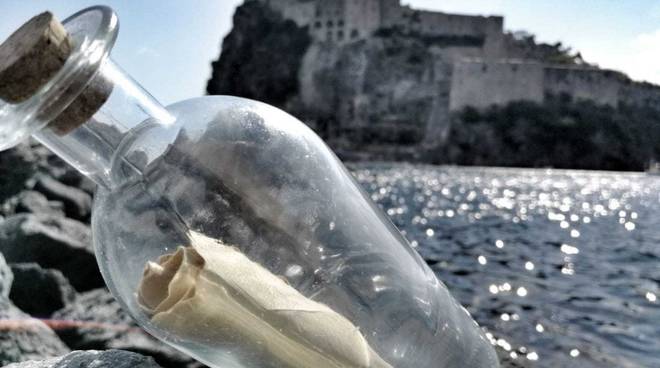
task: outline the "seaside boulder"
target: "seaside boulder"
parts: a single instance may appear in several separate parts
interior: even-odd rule
[[[49,201],[42,193],[35,191],[25,190],[7,200],[3,206],[2,211],[7,215],[11,215],[21,213],[32,213],[42,215],[60,216],[64,217],[64,206],[62,202],[56,201]]]
[[[5,368],[81,368],[85,367],[104,368],[161,368],[151,357],[143,356],[135,353],[117,350],[111,350],[109,351],[75,351],[61,357],[38,361],[30,361],[9,365]]]
[[[91,232],[88,226],[72,219],[53,216],[38,216],[31,214],[22,214],[9,217],[0,224],[0,251],[10,263],[34,262],[45,268],[53,268],[61,271],[78,291],[84,291],[103,286],[104,284],[97,265],[91,242]]]
[[[48,198],[52,200],[60,201],[64,203],[66,215],[71,218],[79,220],[86,220],[89,216],[91,212],[92,202],[91,196],[86,192],[78,188],[66,185],[47,175],[39,175],[34,186],[34,190],[42,193]]]
[[[4,151],[0,151],[0,179],[0,203],[18,193],[25,188],[27,182],[36,172],[38,157],[29,144],[23,143],[9,150]]]
[[[141,329],[106,289],[97,289],[82,294],[71,304],[53,315],[53,319],[65,321],[77,321],[78,325],[64,326],[56,330],[61,339],[71,348],[83,350],[90,349],[118,349],[132,351],[151,356],[162,366],[173,368],[199,366],[197,362],[173,348],[159,341]]]
[[[69,282],[60,271],[53,269],[44,269],[35,263],[19,263],[11,265],[11,270],[14,275],[14,280],[9,297],[15,305],[23,311],[31,315],[45,318],[49,317],[56,311],[73,302],[76,296],[76,292]]]
[[[32,318],[18,309],[7,299],[0,297],[0,366],[15,362],[19,362],[34,359],[43,359],[65,354],[70,351],[49,327],[39,320]]]
[[[9,295],[13,280],[14,277],[12,271],[6,262],[4,257],[0,252],[0,298],[5,297],[5,299]]]

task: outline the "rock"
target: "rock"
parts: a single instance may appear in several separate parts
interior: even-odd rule
[[[63,184],[49,176],[45,175],[40,175],[37,180],[34,186],[34,190],[41,192],[49,199],[60,201],[64,203],[66,215],[69,217],[80,220],[87,220],[91,212],[92,202],[91,196],[83,190]]]
[[[3,207],[3,212],[8,215],[11,215],[19,213],[32,213],[40,215],[64,216],[64,206],[62,202],[54,201],[49,201],[42,193],[34,191],[22,191],[22,192],[8,200]]]
[[[131,352],[116,350],[108,351],[74,351],[62,357],[39,361],[31,361],[13,364],[8,365],[6,368],[96,368],[157,368],[161,367],[150,357],[147,357]]]
[[[18,193],[25,188],[26,181],[33,176],[36,171],[38,157],[32,150],[29,144],[23,143],[9,150],[4,151],[0,151],[0,179],[0,203]]]
[[[16,362],[37,359],[43,359],[62,355],[68,353],[69,350],[53,331],[42,322],[29,316],[18,309],[8,300],[0,297],[0,366]]]
[[[81,177],[80,183],[76,186],[79,188],[89,194],[93,196],[96,190],[97,184],[93,181],[87,177],[83,177],[82,179]]]
[[[153,356],[159,364],[165,367],[177,367],[198,365],[193,359],[154,338],[139,328],[129,315],[121,307],[111,294],[105,289],[97,289],[80,295],[75,302],[52,315],[54,320],[73,321],[83,322],[80,325],[60,328],[56,330],[61,339],[72,349],[119,349],[132,351],[147,355]]]
[[[98,269],[91,242],[91,232],[89,227],[77,221],[65,218],[49,216],[38,216],[31,214],[22,214],[9,217],[0,225],[0,251],[9,263],[25,263],[34,262],[45,268],[53,268],[61,271],[78,291],[84,291],[100,287],[105,285]]]
[[[14,277],[12,271],[6,262],[4,257],[0,252],[0,298],[7,298],[10,292]]]
[[[63,308],[74,300],[76,296],[76,292],[69,282],[60,271],[53,269],[44,269],[35,263],[20,263],[11,265],[11,270],[14,275],[14,280],[9,297],[17,307],[33,316],[48,318],[56,311]]]
[[[213,63],[213,74],[207,85],[207,93],[212,94],[223,94],[231,90],[234,95],[268,102],[280,107],[293,95],[297,94],[299,85],[297,77],[303,56],[311,41],[306,28],[297,26],[295,22],[283,19],[279,14],[260,2],[253,1],[239,5],[233,18],[234,28],[223,41],[221,57]],[[226,71],[232,69],[232,74]]]

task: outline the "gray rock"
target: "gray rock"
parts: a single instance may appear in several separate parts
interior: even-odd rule
[[[36,171],[39,158],[28,143],[23,143],[11,149],[4,151],[0,151],[0,179],[0,203],[16,194],[24,189],[27,181],[33,176]]]
[[[199,364],[191,358],[154,338],[139,328],[133,320],[106,289],[98,289],[81,294],[72,304],[57,312],[52,317],[57,320],[74,320],[82,323],[76,326],[56,330],[58,335],[71,348],[80,350],[95,349],[99,350],[112,349],[118,349],[132,351],[147,355],[153,356],[159,364],[165,367],[172,367],[195,366]]]
[[[91,196],[83,190],[63,184],[49,176],[40,174],[34,186],[34,190],[41,192],[49,199],[60,201],[64,203],[66,214],[69,217],[80,220],[86,220],[89,216],[91,212],[92,202]]]
[[[33,316],[45,318],[49,317],[56,311],[63,308],[74,300],[76,296],[76,292],[69,282],[60,271],[53,269],[44,269],[35,263],[20,263],[11,265],[11,270],[14,275],[14,280],[9,297],[17,307]]]
[[[45,268],[53,268],[62,272],[77,290],[84,291],[100,287],[105,285],[98,269],[91,242],[91,232],[88,226],[71,219],[49,216],[38,216],[30,214],[22,214],[9,217],[0,224],[0,251],[9,263],[25,263],[34,262]]]
[[[68,353],[69,349],[64,344],[49,327],[39,320],[33,319],[28,315],[22,312],[6,299],[0,297],[0,366],[16,362],[37,359],[43,359],[62,355]]]
[[[95,182],[90,179],[86,177],[83,177],[78,185],[78,189],[79,188],[89,194],[92,195],[95,193],[97,185]]]
[[[54,201],[49,201],[42,193],[34,191],[22,191],[21,193],[11,198],[4,204],[2,209],[5,214],[10,215],[21,213],[32,213],[41,215],[64,216],[64,206],[62,202]]]
[[[14,277],[12,272],[10,268],[7,264],[3,255],[0,252],[0,298],[7,298],[10,292],[12,285]]]
[[[74,351],[62,357],[39,361],[30,361],[8,365],[6,368],[81,368],[85,367],[102,368],[157,368],[161,367],[150,357],[147,357],[131,352],[116,350],[108,351]]]

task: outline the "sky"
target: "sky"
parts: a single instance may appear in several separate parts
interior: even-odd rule
[[[553,43],[559,41],[581,53],[586,60],[606,68],[624,71],[634,79],[660,84],[660,0],[403,0],[402,3],[418,8],[468,14],[501,15],[505,17],[505,30],[523,30],[535,34],[540,41]],[[165,105],[181,100],[203,95],[211,70],[210,62],[218,58],[222,39],[231,29],[234,9],[244,0],[192,0],[186,1],[164,0],[106,0],[105,4],[115,9],[120,19],[119,37],[112,53],[112,58],[137,81]],[[6,39],[14,30],[31,17],[45,10],[50,10],[61,20],[85,7],[98,4],[98,0],[0,0],[0,40]]]

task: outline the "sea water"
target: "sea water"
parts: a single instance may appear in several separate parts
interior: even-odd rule
[[[619,173],[530,169],[467,168],[390,164],[362,164],[353,166],[353,171],[359,181],[413,244],[452,293],[488,331],[488,335],[505,356],[538,367],[660,367],[660,177],[637,173]]]

